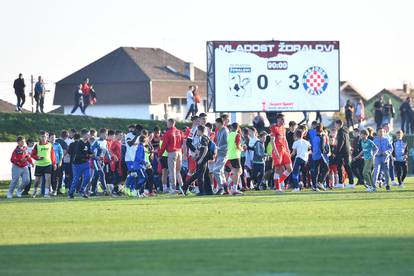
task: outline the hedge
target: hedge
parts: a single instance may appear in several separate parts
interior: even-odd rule
[[[11,142],[15,141],[17,136],[22,135],[27,138],[37,139],[39,131],[44,130],[51,132],[59,133],[63,129],[69,129],[74,128],[78,129],[85,128],[94,128],[96,129],[103,128],[126,131],[129,124],[142,124],[146,129],[151,130],[156,126],[157,126],[163,129],[167,126],[164,121],[130,119],[108,118],[99,118],[87,116],[82,116],[55,114],[25,113],[0,113],[0,142]],[[186,125],[183,123],[178,123],[177,127],[182,128]]]

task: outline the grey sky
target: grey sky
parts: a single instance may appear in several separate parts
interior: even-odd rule
[[[325,1],[321,0],[307,1],[227,1],[223,0],[195,1],[178,0],[174,1],[154,0],[150,1],[62,0],[23,0],[17,1],[5,0],[0,2],[0,32],[1,36],[0,67],[0,98],[15,102],[12,83],[19,72],[23,73],[28,83],[30,74],[44,76],[50,90],[54,89],[53,83],[120,46],[133,46],[160,47],[187,61],[192,61],[201,68],[205,69],[205,40],[341,40],[341,79],[351,81],[367,95],[371,95],[383,88],[401,87],[404,80],[414,82],[414,39],[413,24],[414,4],[410,1],[395,0],[391,1]],[[51,104],[52,96],[48,95],[47,105]]]

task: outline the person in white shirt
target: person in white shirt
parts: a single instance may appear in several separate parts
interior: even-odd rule
[[[292,152],[292,157],[296,155],[294,162],[292,174],[292,178],[293,188],[292,192],[300,192],[299,182],[300,172],[307,162],[309,157],[309,153],[311,146],[311,145],[307,140],[303,139],[303,131],[299,129],[298,128],[295,132],[295,141],[292,146],[293,151]]]
[[[188,90],[186,95],[187,105],[187,109],[188,111],[186,116],[185,119],[186,121],[191,114],[191,116],[195,116],[196,115],[195,100],[194,91],[195,89],[193,85],[189,86],[189,90]]]
[[[126,153],[125,154],[125,161],[127,168],[127,177],[125,185],[126,187],[126,192],[129,196],[130,194],[131,188],[133,187],[134,183],[137,179],[137,174],[135,170],[134,165],[135,156],[137,149],[139,141],[138,136],[139,138],[140,132],[141,130],[137,129],[137,127],[131,124],[128,128],[128,132],[125,138]]]

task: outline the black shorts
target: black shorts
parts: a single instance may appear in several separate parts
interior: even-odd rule
[[[161,168],[164,169],[168,169],[168,157],[166,157],[162,156],[161,159]]]
[[[239,159],[232,159],[234,160],[229,160],[232,168],[237,169],[241,168],[241,160]]]
[[[35,169],[35,176],[42,176],[46,174],[50,174],[52,173],[53,167],[54,166],[51,165],[47,166],[36,166]]]

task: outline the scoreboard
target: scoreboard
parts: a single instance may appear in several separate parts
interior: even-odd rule
[[[208,80],[209,99],[216,112],[302,111],[339,111],[339,91],[340,87],[339,64],[339,41],[210,41],[207,45],[210,50],[208,60]]]

